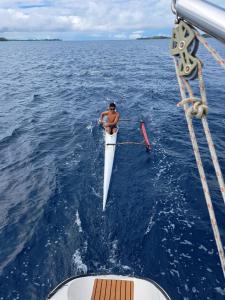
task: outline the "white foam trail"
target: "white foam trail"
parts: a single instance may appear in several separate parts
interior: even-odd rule
[[[80,219],[78,210],[77,209],[76,214],[75,220],[74,224],[77,225],[79,232],[82,233],[83,232],[81,224],[81,220]]]
[[[102,199],[102,195],[94,189],[94,187],[91,188],[93,194],[97,197],[101,199]]]
[[[150,232],[152,228],[155,224],[154,220],[153,222],[154,215],[153,214],[150,218],[148,226],[145,232],[145,236],[146,235]]]
[[[87,274],[87,269],[88,271],[87,265],[83,263],[79,249],[77,249],[73,255],[72,261],[73,263],[74,268],[77,274]]]
[[[112,263],[112,267],[110,268],[112,271],[113,273],[113,268],[116,267],[120,269],[122,269],[126,271],[130,271],[131,269],[130,267],[126,265],[122,265],[120,260],[118,260],[118,254],[117,256],[118,246],[118,240],[114,240],[113,242],[112,240],[111,248],[111,252],[109,256],[109,261],[111,265]]]
[[[88,130],[92,133],[94,126],[93,124],[90,124],[86,126],[87,131]]]
[[[198,248],[198,249],[203,250],[206,252],[208,251],[206,247],[202,245],[201,244]]]
[[[218,287],[214,289],[220,294],[220,295],[225,296],[225,288],[223,289],[220,287]]]
[[[117,258],[116,253],[118,246],[118,240],[114,240],[112,243],[111,253],[109,259],[110,263],[115,264],[113,265],[117,264]]]

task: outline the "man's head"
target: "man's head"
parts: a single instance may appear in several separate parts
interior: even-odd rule
[[[116,106],[115,103],[110,103],[109,108],[109,110],[114,111],[116,110]]]

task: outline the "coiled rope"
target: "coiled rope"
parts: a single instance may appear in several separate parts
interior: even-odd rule
[[[188,80],[185,79],[185,77],[179,75],[178,63],[176,59],[174,58],[176,73],[181,93],[182,101],[178,103],[178,106],[183,106],[184,108],[186,118],[197,165],[207,205],[214,236],[216,243],[224,276],[225,278],[225,256],[223,247],[215,215],[211,198],[205,173],[193,125],[192,120],[194,116],[201,119],[203,127],[205,133],[213,164],[216,174],[222,196],[225,204],[225,187],[223,177],[219,163],[214,145],[211,134],[209,128],[206,116],[208,112],[207,100],[204,82],[202,72],[202,65],[200,61],[198,64],[198,73],[199,87],[201,98],[199,99],[195,97],[192,89]],[[203,37],[196,31],[196,37],[206,48],[220,65],[225,69],[225,62],[216,51],[216,50],[209,46]]]

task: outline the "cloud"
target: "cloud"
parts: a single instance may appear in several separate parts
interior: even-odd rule
[[[128,39],[128,38],[127,34],[123,33],[117,33],[119,34],[114,34],[113,38],[116,39],[122,40],[127,39]]]
[[[143,36],[146,31],[149,36],[150,31],[157,35],[157,32],[163,32],[168,33],[173,24],[174,17],[170,8],[171,0],[25,0],[0,0],[0,32],[9,34],[30,33],[37,33],[41,34],[49,33],[56,36],[58,33],[65,36],[69,33],[74,35],[79,34],[92,36],[96,34],[120,38],[126,37],[135,38],[139,36],[138,31],[143,31]],[[224,6],[224,0],[217,0],[213,2]]]
[[[129,36],[129,39],[135,39],[143,37],[143,35],[144,31],[142,30],[138,30],[140,31],[136,31],[132,32]]]
[[[122,30],[140,30],[146,28],[162,28],[167,26],[171,23],[172,15],[170,11],[168,0],[135,0],[131,1],[127,0],[119,1],[121,0],[81,0],[67,0],[43,1],[39,0],[26,2],[11,0],[3,0],[1,4],[0,13],[0,30],[9,32],[18,31],[24,32],[25,31],[63,31],[86,32],[119,32]]]

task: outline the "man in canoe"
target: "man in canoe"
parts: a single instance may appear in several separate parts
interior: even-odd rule
[[[110,103],[109,108],[109,110],[101,113],[100,120],[100,124],[102,124],[106,131],[110,134],[112,134],[116,132],[117,130],[117,124],[119,120],[120,115],[119,114],[116,110],[116,106],[115,103]],[[104,116],[107,116],[107,121],[105,124],[103,121]]]

